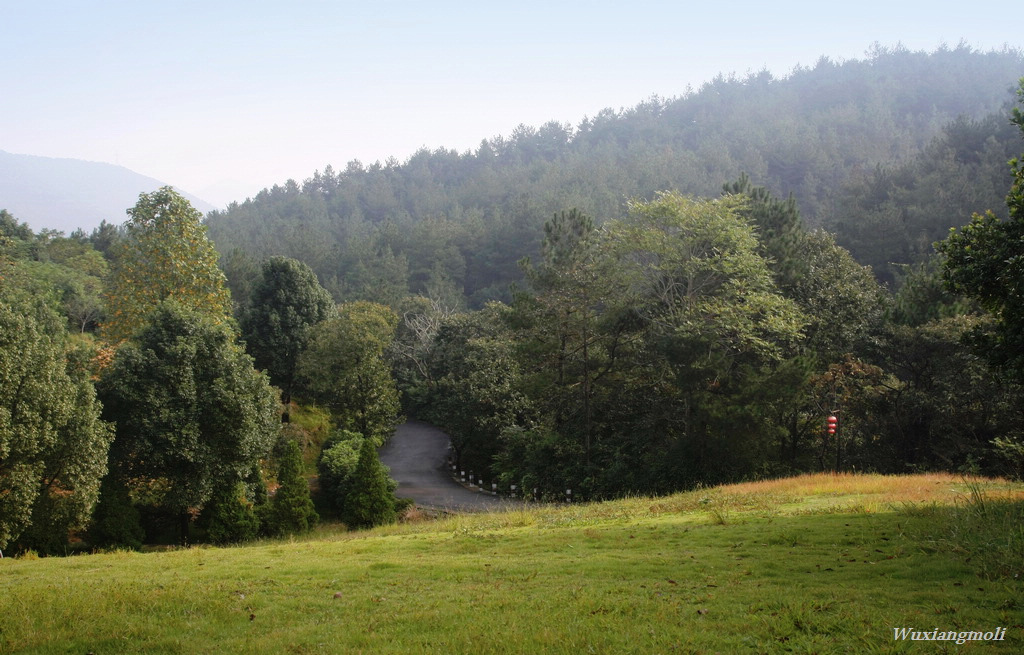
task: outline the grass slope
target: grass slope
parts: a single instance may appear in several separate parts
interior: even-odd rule
[[[1016,570],[981,570],[972,550],[1006,552],[990,543],[965,544],[964,535],[983,533],[962,523],[943,506],[985,492],[979,516],[988,524],[997,519],[998,498],[1024,498],[1024,487],[993,480],[966,485],[951,476],[818,476],[693,491],[659,499],[642,498],[571,507],[530,507],[494,514],[457,516],[357,533],[321,532],[308,539],[231,548],[199,548],[157,553],[111,553],[67,558],[0,560],[0,652],[55,653],[429,653],[720,653],[1024,652],[1024,583]],[[986,630],[1007,627],[1006,641],[964,644],[893,641],[893,628]],[[1021,528],[1018,514],[995,535]]]

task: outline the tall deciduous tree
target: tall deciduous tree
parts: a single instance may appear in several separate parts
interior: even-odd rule
[[[313,328],[309,344],[300,357],[298,372],[304,387],[313,398],[330,408],[339,427],[361,434],[379,447],[390,436],[396,424],[399,408],[398,391],[385,355],[395,335],[398,319],[394,311],[385,306],[365,301],[342,304],[338,309],[339,317],[321,323]]]
[[[613,226],[613,237],[639,312],[656,331],[679,343],[687,342],[706,352],[705,346],[730,358],[748,354],[764,357],[777,357],[784,343],[798,340],[803,318],[794,303],[779,295],[766,261],[757,254],[757,239],[752,227],[737,214],[742,202],[732,197],[709,201],[693,199],[676,193],[662,193],[652,202],[634,203],[631,208],[631,219]]]
[[[267,455],[279,430],[277,400],[265,376],[254,370],[251,358],[240,350],[228,325],[216,324],[209,315],[185,308],[172,299],[160,304],[136,338],[120,348],[109,371],[100,380],[105,417],[117,423],[117,432],[111,452],[116,476],[127,483],[145,483],[160,491],[160,504],[182,518],[182,539],[187,537],[189,518],[208,501],[215,487],[230,481],[244,481],[258,459]]]
[[[1009,373],[1020,383],[1024,383],[1024,164],[1017,158],[1010,162],[1014,180],[1006,200],[1010,219],[1001,222],[991,211],[983,215],[975,214],[970,223],[959,230],[954,229],[946,240],[936,245],[947,257],[943,275],[949,290],[975,299],[996,318],[995,329],[990,333],[977,332],[975,338],[993,364]],[[1024,132],[1024,113],[1015,106],[1010,120]],[[1017,93],[1024,104],[1024,78]]]
[[[290,258],[275,256],[263,263],[261,278],[256,282],[247,310],[242,316],[242,330],[248,350],[255,360],[257,367],[267,371],[272,382],[282,390],[282,402],[288,404],[293,388],[298,356],[307,343],[312,326],[335,315],[335,306],[329,294],[319,283],[315,274],[307,265]]]
[[[742,201],[731,195],[717,200],[697,200],[675,193],[663,193],[650,202],[634,203],[629,220],[611,225],[611,235],[631,297],[629,304],[644,326],[644,350],[637,354],[644,367],[633,372],[623,394],[629,393],[646,405],[643,411],[620,410],[619,429],[627,433],[648,433],[651,442],[643,446],[652,475],[671,486],[733,477],[758,465],[765,444],[761,434],[753,428],[758,422],[749,394],[762,382],[760,371],[776,364],[800,339],[804,319],[795,303],[779,294],[766,260],[758,254],[754,228],[737,213]],[[746,424],[751,428],[737,432],[734,426]]]
[[[456,314],[454,306],[446,305],[441,299],[416,296],[409,296],[403,304],[403,318],[399,325],[391,348],[395,361],[394,369],[397,383],[403,392],[403,403],[415,410],[423,408],[429,402],[428,397],[436,384],[429,360],[434,341],[443,322]]]
[[[431,374],[436,382],[423,407],[425,417],[440,426],[450,435],[453,454],[459,466],[479,473],[490,472],[491,461],[500,448],[498,437],[504,428],[523,423],[532,415],[529,400],[519,387],[522,375],[520,362],[516,358],[515,345],[506,328],[508,310],[505,306],[495,303],[478,312],[453,316],[441,323],[434,339],[429,359]]]
[[[804,270],[788,282],[781,290],[786,297],[796,302],[806,319],[802,349],[827,362],[838,361],[846,354],[856,351],[865,344],[872,330],[877,329],[881,322],[887,299],[882,287],[877,283],[869,267],[858,264],[847,250],[836,244],[833,237],[824,231],[818,230],[801,234],[793,247],[793,256],[803,263]]]
[[[231,313],[230,299],[224,275],[217,265],[218,256],[202,222],[202,215],[183,197],[170,187],[164,187],[154,192],[141,194],[138,203],[128,211],[130,218],[125,225],[125,235],[114,247],[115,253],[113,273],[107,295],[108,315],[103,328],[104,335],[113,342],[123,341],[142,328],[146,315],[152,311],[165,299],[174,299],[181,307],[206,313],[217,323],[225,322]]]

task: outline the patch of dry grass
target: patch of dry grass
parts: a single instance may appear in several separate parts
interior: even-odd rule
[[[503,510],[478,514],[441,514],[437,517],[382,529],[388,533],[437,531],[463,534],[522,528],[551,528],[613,522],[624,523],[669,516],[696,523],[722,524],[747,517],[769,518],[786,515],[829,514],[848,511],[878,513],[915,505],[953,505],[971,494],[971,485],[976,485],[992,497],[1009,500],[1024,499],[1024,486],[999,479],[965,478],[957,475],[940,473],[897,475],[849,473],[817,473],[785,478],[703,488],[662,497],[638,496],[596,503],[564,504],[514,504]]]
[[[723,487],[724,492],[732,494],[757,493],[782,494],[802,497],[828,495],[879,495],[891,502],[923,502],[942,501],[952,490],[963,490],[964,477],[946,473],[935,473],[904,475],[889,475],[854,473],[814,473],[779,479],[735,484]]]

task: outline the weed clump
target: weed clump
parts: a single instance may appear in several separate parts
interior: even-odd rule
[[[1024,501],[1016,498],[993,498],[976,482],[966,481],[967,494],[952,506],[932,506],[915,512],[918,518],[927,518],[927,523],[912,534],[926,550],[952,553],[971,565],[981,577],[988,579],[1024,579]]]

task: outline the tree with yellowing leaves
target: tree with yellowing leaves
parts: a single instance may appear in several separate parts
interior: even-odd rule
[[[217,323],[225,322],[230,315],[230,298],[224,275],[217,265],[218,255],[206,232],[201,213],[171,187],[164,187],[154,192],[141,194],[136,205],[127,211],[130,218],[125,224],[126,236],[118,245],[111,284],[107,294],[108,316],[102,332],[110,342],[117,343],[130,337],[144,325],[145,317],[166,299],[173,299],[183,308],[201,312]]]

